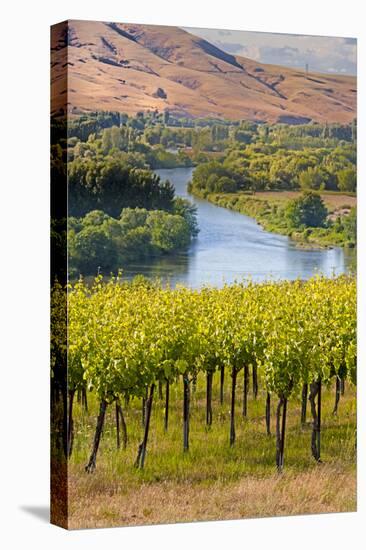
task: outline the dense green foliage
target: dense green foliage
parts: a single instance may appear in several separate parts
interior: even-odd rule
[[[306,281],[254,284],[237,284],[220,288],[206,288],[194,290],[183,287],[174,290],[142,281],[129,283],[113,278],[106,285],[99,276],[92,287],[88,287],[81,280],[68,288],[68,367],[69,387],[71,391],[85,387],[94,392],[103,402],[110,403],[123,397],[145,397],[147,387],[159,382],[176,383],[181,376],[188,385],[199,372],[210,373],[223,368],[231,374],[234,391],[236,374],[246,366],[255,367],[259,383],[270,395],[277,396],[281,402],[299,394],[304,384],[323,383],[328,384],[338,377],[356,384],[356,288],[354,278],[346,276],[330,279],[319,277]],[[62,298],[64,289],[55,284],[52,304],[57,314],[58,296]],[[54,331],[53,353],[57,353],[57,331]]]
[[[108,214],[116,217],[124,207],[137,207],[151,209],[160,209],[169,211],[173,210],[174,194],[174,189],[168,181],[162,182],[158,176],[150,171],[132,167],[121,159],[107,157],[103,160],[85,159],[78,159],[69,164],[69,215],[74,216],[81,216],[93,210],[102,210]]]
[[[203,197],[211,193],[231,193],[239,191],[284,190],[332,190],[352,193],[356,191],[356,122],[349,125],[327,125],[313,124],[293,126],[280,124],[272,125],[261,125],[249,122],[228,123],[224,121],[207,121],[203,128],[197,120],[194,125],[169,126],[169,117],[156,112],[144,113],[140,112],[134,117],[107,113],[98,126],[98,114],[92,125],[87,116],[88,128],[94,129],[82,140],[76,135],[72,124],[69,132],[68,153],[70,182],[90,188],[92,194],[104,184],[104,172],[108,183],[109,172],[115,173],[117,179],[127,182],[126,174],[119,173],[116,165],[124,169],[170,168],[197,165],[190,187],[191,192]],[[127,206],[150,207],[136,202]],[[74,197],[82,199],[82,195],[77,188]],[[87,122],[73,122],[76,127]],[[95,203],[92,208],[104,208]],[[157,208],[167,209],[164,205]]]
[[[267,230],[286,235],[306,246],[318,245],[323,246],[342,245],[352,248],[356,247],[357,237],[356,207],[350,208],[347,204],[343,205],[349,210],[349,214],[344,216],[336,216],[334,221],[328,217],[324,221],[324,207],[320,196],[316,202],[318,214],[323,222],[319,225],[306,225],[305,223],[314,223],[314,221],[303,215],[302,209],[297,208],[298,203],[302,204],[304,200],[304,194],[297,199],[288,201],[281,201],[274,198],[264,198],[259,195],[250,195],[243,193],[212,193],[207,198],[212,202],[222,207],[228,208],[254,218]],[[310,213],[314,210],[311,206]]]
[[[157,164],[169,167],[179,165],[190,165],[192,161],[183,153],[175,154],[167,152],[159,145],[154,151],[147,145],[138,140],[138,133],[134,124],[116,126],[116,114],[106,114],[95,117],[87,117],[71,124],[71,135],[76,127],[76,134],[68,139],[67,151],[59,145],[51,149],[52,182],[55,187],[64,185],[67,165],[69,218],[68,223],[68,252],[70,273],[96,273],[98,269],[115,271],[129,262],[146,257],[172,253],[187,247],[192,237],[198,234],[196,210],[188,201],[175,197],[174,189],[170,182],[161,180],[150,168]],[[61,219],[61,224],[53,224],[53,241],[65,247],[66,224]],[[131,212],[139,212],[133,226]],[[86,141],[81,141],[77,135],[85,137]],[[129,214],[130,226],[125,222]],[[90,133],[93,128],[98,134]],[[57,230],[62,224],[62,232]]]
[[[171,214],[180,214],[174,207],[174,191],[170,183],[162,181],[150,170],[197,165],[189,189],[192,193],[229,207],[249,215],[253,215],[268,229],[294,236],[300,240],[325,244],[347,244],[354,247],[356,240],[355,210],[342,212],[338,218],[324,217],[324,210],[318,205],[319,220],[299,213],[300,205],[293,202],[286,208],[263,201],[251,201],[240,193],[268,190],[340,191],[353,194],[356,189],[356,121],[349,125],[327,124],[286,125],[282,124],[269,125],[242,121],[233,122],[213,119],[176,119],[168,112],[151,111],[129,116],[123,113],[91,113],[71,120],[68,129],[68,141],[52,151],[52,178],[56,181],[64,176],[65,163],[67,158],[69,189],[69,215],[81,218],[91,211],[100,210],[117,219],[123,208],[140,208],[165,211]],[[142,249],[152,251],[146,244],[149,240],[140,228],[135,238],[140,243],[135,254],[120,252],[118,260],[111,247],[111,239],[93,228],[81,235],[90,242],[95,241],[99,251],[97,256],[104,258],[102,265],[116,267],[121,258],[141,257]],[[225,195],[239,193],[237,198]]]
[[[182,150],[176,151],[175,148],[179,142],[170,141],[168,147],[165,141],[151,144],[154,140],[146,129],[145,133],[130,126],[113,126],[109,128],[101,129],[99,133],[90,133],[84,142],[75,136],[68,139],[67,143],[68,159],[70,163],[79,158],[87,158],[102,159],[106,156],[116,157],[128,162],[136,167],[153,169],[158,168],[172,168],[180,166],[192,166],[192,159]],[[173,148],[173,151],[169,150],[169,146]]]
[[[286,205],[285,212],[290,225],[295,228],[308,227],[323,227],[325,224],[328,212],[322,199],[318,194],[311,192],[306,192],[298,198],[292,200]]]
[[[167,110],[164,112],[153,111],[139,112],[134,116],[130,116],[126,113],[114,112],[99,112],[84,114],[69,120],[67,129],[69,137],[76,137],[85,142],[90,133],[96,133],[103,129],[121,125],[132,128],[139,131],[147,130],[156,127],[167,127],[177,129],[197,129],[215,126],[226,127],[239,124],[234,122],[220,119],[210,118],[177,118]]]
[[[196,171],[192,181],[191,190],[201,196],[214,192],[223,192],[221,178],[229,178],[225,185],[230,191],[251,190],[255,191],[281,189],[324,189],[354,192],[356,188],[356,128],[355,123],[351,125],[327,125],[311,124],[298,126],[280,125],[259,125],[243,122],[238,126],[233,127],[224,143],[225,153],[209,163],[204,169]],[[216,150],[211,146],[211,150]]]
[[[114,277],[106,284],[99,275],[91,288],[81,280],[68,288],[70,359],[78,358],[80,368],[84,369],[83,380],[99,391],[115,395],[136,392],[141,395],[146,384],[161,377],[173,380],[180,374],[221,367],[241,369],[244,364],[257,364],[263,380],[270,392],[291,394],[299,389],[302,382],[309,382],[320,375],[324,381],[328,381],[341,370],[354,384],[356,380],[356,287],[354,277],[342,276],[332,279],[317,277],[307,281],[236,284],[219,289],[210,287],[197,290],[180,287],[176,289],[164,288],[148,282],[128,283]],[[133,378],[133,384],[123,382],[124,378]]]
[[[167,113],[149,112],[141,112],[132,118],[124,114],[112,113],[85,115],[71,122],[68,132],[68,147],[70,160],[82,154],[94,155],[99,153],[112,154],[121,151],[138,154],[149,168],[170,168],[207,162],[212,154],[216,154],[238,189],[292,189],[300,187],[318,189],[336,189],[354,191],[356,186],[356,121],[348,125],[334,124],[330,125],[312,124],[294,126],[282,124],[258,124],[246,121],[236,122],[210,119],[176,120]],[[198,191],[205,192],[204,184],[197,178],[195,182]],[[220,189],[209,189],[214,192]],[[344,169],[348,172],[340,174]]]
[[[268,144],[259,141],[253,144],[243,146],[236,144],[226,150],[225,155],[222,159],[211,161],[204,167],[200,166],[200,170],[196,170],[191,185],[191,191],[204,197],[210,192],[222,192],[220,180],[223,176],[231,181],[227,185],[231,192],[245,190],[261,191],[266,190],[288,190],[295,189],[336,190],[352,192],[356,191],[356,154],[355,145],[348,143],[340,143],[335,147],[327,147],[324,142],[321,147],[307,146],[299,149],[287,148],[275,142]]]
[[[112,217],[100,210],[89,211],[83,218],[70,217],[68,221],[68,240],[69,270],[72,276],[78,273],[89,274],[94,274],[100,269],[105,272],[115,271],[132,261],[171,253],[186,248],[192,239],[198,232],[194,207],[187,201],[178,197],[173,203],[172,211],[168,212],[161,210],[148,210],[144,208],[124,208],[118,218]]]
[[[277,467],[282,470],[287,399],[299,400],[310,388],[314,436],[319,437],[318,447],[312,450],[314,458],[320,460],[321,385],[347,381],[356,385],[356,291],[354,277],[343,276],[333,279],[317,278],[306,281],[255,284],[244,282],[218,289],[209,287],[196,290],[181,287],[172,289],[138,277],[129,284],[119,276],[105,283],[99,275],[90,287],[82,279],[64,288],[56,283],[52,291],[52,373],[67,366],[68,418],[68,457],[71,453],[73,437],[72,404],[77,391],[86,403],[88,391],[100,405],[92,453],[86,469],[93,472],[107,405],[116,404],[116,419],[123,418],[121,403],[143,399],[144,439],[139,448],[136,465],[142,468],[145,457],[150,415],[155,386],[173,389],[176,397],[183,380],[183,450],[189,450],[190,392],[198,377],[206,379],[206,424],[211,425],[212,376],[216,372],[231,383],[230,446],[235,442],[235,397],[237,374],[242,371],[244,377],[243,416],[247,414],[245,407],[249,369],[253,377],[253,394],[259,386],[266,397],[266,426],[269,433],[271,399],[277,401]],[[177,120],[168,113],[140,113],[133,117],[117,113],[91,114],[71,121],[67,141],[52,149],[52,176],[54,183],[65,178],[65,164],[68,159],[69,216],[67,229],[69,270],[71,276],[118,270],[130,262],[176,252],[186,248],[198,231],[195,208],[187,200],[175,197],[173,186],[152,172],[154,168],[197,165],[190,188],[193,193],[256,218],[270,229],[309,241],[355,245],[356,235],[356,210],[331,220],[319,192],[323,190],[354,193],[356,189],[356,127],[335,125],[286,126],[209,120]],[[282,204],[258,199],[257,190],[304,190],[303,195]],[[53,223],[52,238],[59,249],[65,249],[66,225],[62,219]],[[165,430],[170,401],[165,397]],[[317,413],[315,407],[315,393],[319,396]]]

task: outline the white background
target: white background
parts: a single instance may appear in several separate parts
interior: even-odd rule
[[[185,0],[179,1],[147,0],[111,1],[105,0],[13,1],[2,4],[0,89],[2,94],[0,131],[1,141],[1,298],[0,461],[0,542],[5,549],[20,548],[54,549],[65,548],[126,548],[190,548],[266,547],[286,549],[357,548],[364,547],[366,512],[365,347],[365,220],[366,192],[364,150],[365,146],[365,73],[366,55],[364,18],[361,0],[265,0],[247,1]],[[48,386],[49,246],[49,25],[68,18],[73,18],[279,32],[347,36],[358,37],[359,67],[358,95],[359,103],[359,333],[359,470],[358,513],[346,514],[135,528],[123,528],[70,532],[48,525],[47,510],[49,497],[48,434],[49,390]]]

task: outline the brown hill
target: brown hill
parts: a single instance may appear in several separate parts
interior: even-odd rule
[[[274,122],[282,121],[292,123],[309,121],[346,123],[356,117],[356,78],[351,76],[328,75],[304,72],[279,66],[261,64],[243,57],[230,55],[204,40],[176,27],[156,26],[80,21],[69,21],[67,32],[65,26],[58,25],[52,35],[52,114],[60,112],[66,92],[68,111],[75,114],[83,112],[112,110],[133,114],[141,110],[168,110],[172,113],[195,117],[204,116]],[[67,66],[68,70],[67,85],[64,72]]]

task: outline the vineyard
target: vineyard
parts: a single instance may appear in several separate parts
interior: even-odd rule
[[[94,427],[94,436],[85,470],[90,473],[95,470],[106,419],[113,420],[117,448],[126,447],[136,440],[136,434],[130,435],[127,419],[134,410],[134,432],[139,431],[141,439],[134,452],[134,466],[141,471],[147,462],[149,435],[157,427],[151,421],[154,402],[161,412],[161,445],[171,430],[181,430],[181,453],[177,452],[177,460],[184,460],[192,442],[191,418],[196,401],[197,386],[204,392],[205,428],[214,431],[216,420],[222,426],[222,407],[229,407],[226,430],[228,447],[234,450],[237,443],[238,408],[243,422],[247,422],[251,413],[262,419],[278,472],[284,468],[286,425],[290,404],[300,402],[299,430],[310,417],[311,428],[308,434],[308,449],[316,461],[321,462],[322,406],[322,391],[332,392],[332,414],[337,415],[340,399],[346,385],[356,385],[356,286],[354,277],[342,276],[331,279],[317,277],[307,281],[252,283],[239,283],[219,289],[210,287],[194,290],[183,287],[173,289],[138,280],[130,284],[115,276],[105,283],[100,275],[90,287],[81,280],[67,287],[69,350],[63,347],[64,335],[57,328],[57,320],[66,292],[59,284],[54,285],[52,305],[53,321],[52,347],[54,359],[68,352],[68,453],[70,457],[77,442],[78,432],[74,428],[73,412],[76,406],[87,410],[91,403],[98,403],[98,412]],[[176,413],[176,404],[172,415],[171,396],[181,395],[181,419]],[[263,399],[256,400],[259,393],[264,396],[262,416],[258,408]],[[135,425],[136,412],[139,416],[140,430]],[[249,393],[252,400],[249,408]]]

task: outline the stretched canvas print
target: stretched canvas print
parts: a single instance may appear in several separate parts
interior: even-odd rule
[[[356,510],[356,39],[87,21],[68,21],[53,26],[51,33],[51,468],[51,521],[71,529],[349,511]]]

